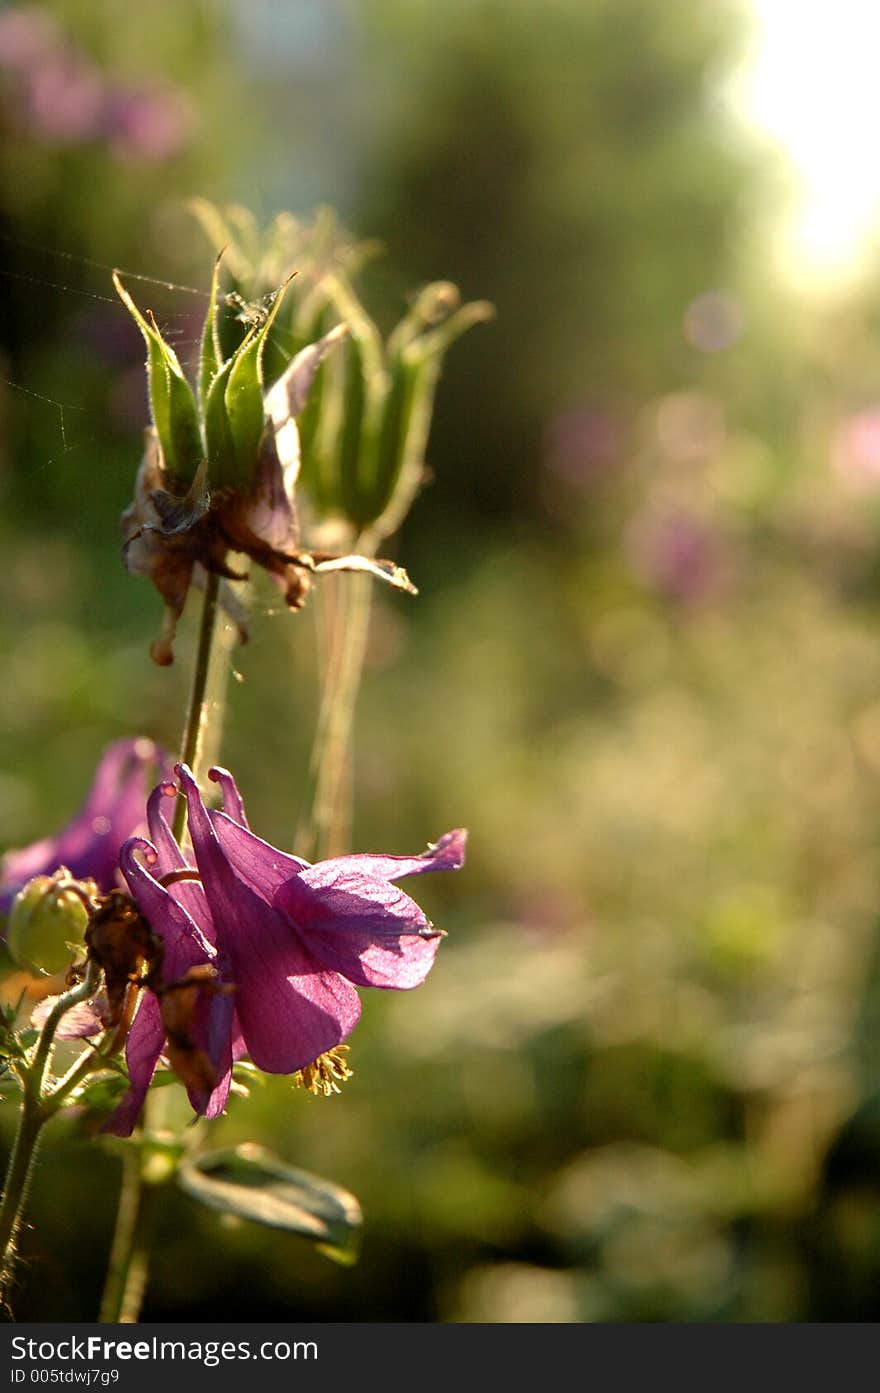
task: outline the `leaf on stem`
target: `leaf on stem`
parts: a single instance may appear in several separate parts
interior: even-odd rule
[[[287,1165],[268,1151],[254,1144],[244,1144],[237,1147],[208,1153],[182,1163],[178,1173],[178,1182],[185,1192],[200,1203],[229,1215],[298,1234],[311,1240],[321,1253],[347,1266],[356,1261],[362,1221],[360,1206],[353,1195],[330,1181]]]

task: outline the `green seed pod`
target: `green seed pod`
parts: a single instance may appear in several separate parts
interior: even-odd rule
[[[145,318],[123,286],[118,273],[113,272],[113,282],[119,296],[139,327],[147,345],[148,355],[147,365],[150,402],[153,420],[162,449],[165,465],[169,472],[185,483],[192,482],[204,454],[198,411],[194,395],[184,375],[176,353],[164,340],[152,316]]]
[[[218,295],[220,262],[223,254],[221,250],[216,259],[213,270],[208,307],[204,325],[200,350],[198,384],[198,398],[200,408],[204,417],[209,389],[224,361],[219,335],[219,312]]]
[[[88,915],[83,899],[71,886],[78,885],[83,895],[91,896],[97,894],[95,882],[73,882],[66,868],[61,868],[51,876],[43,875],[31,879],[17,895],[10,910],[7,932],[7,945],[10,955],[18,965],[38,975],[54,975],[72,962],[83,944]]]
[[[234,479],[224,481],[239,485],[251,483],[256,467],[260,443],[265,425],[262,353],[266,338],[281,304],[289,280],[276,293],[271,307],[262,324],[252,330],[231,362],[225,384],[223,399],[231,437],[234,457]],[[209,482],[215,483],[209,470]]]
[[[235,482],[236,476],[236,462],[234,446],[225,403],[225,392],[232,363],[231,358],[219,370],[207,389],[204,408],[204,421],[210,486],[216,489]]]

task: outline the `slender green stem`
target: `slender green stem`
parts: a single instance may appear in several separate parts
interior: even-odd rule
[[[206,722],[207,714],[206,694],[210,670],[211,653],[216,626],[219,589],[219,578],[216,574],[207,573],[193,679],[181,751],[181,762],[195,768]],[[175,810],[173,829],[175,838],[180,842],[184,830],[186,814],[186,801],[180,796]]]
[[[137,1323],[147,1283],[155,1187],[144,1183],[141,1154],[126,1154],[116,1224],[100,1311],[101,1322]],[[206,580],[192,685],[181,750],[181,762],[188,764],[198,776],[199,755],[204,739],[209,711],[207,695],[218,608],[219,577],[209,572]],[[174,837],[181,842],[186,818],[186,801],[181,795],[178,800],[173,823]],[[146,1113],[155,1107],[155,1100],[148,1095]]]
[[[350,769],[355,711],[361,683],[371,615],[372,581],[368,575],[347,576],[347,600],[336,608],[334,632],[325,663],[321,705],[310,765],[312,793],[309,811],[297,839],[297,851],[310,860],[344,853],[348,848],[351,825],[351,796]]]
[[[23,1094],[18,1126],[8,1167],[0,1213],[0,1302],[6,1306],[14,1270],[15,1244],[27,1197],[35,1157],[43,1127],[56,1110],[52,1094],[44,1096],[44,1080],[51,1055],[55,1032],[63,1015],[73,1007],[93,994],[97,984],[97,969],[90,963],[83,982],[61,996],[47,1018],[23,1081]]]
[[[131,1147],[124,1156],[122,1181],[116,1225],[99,1316],[99,1323],[137,1323],[145,1292],[149,1263],[149,1250],[153,1227],[155,1187],[143,1183],[141,1154]]]

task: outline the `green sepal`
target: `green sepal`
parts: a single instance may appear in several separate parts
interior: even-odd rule
[[[362,1222],[360,1206],[353,1195],[330,1181],[287,1165],[267,1150],[254,1144],[245,1144],[208,1153],[181,1162],[177,1178],[182,1189],[198,1202],[225,1214],[298,1234],[311,1240],[320,1252],[340,1263],[350,1265],[356,1261]]]
[[[234,360],[230,358],[219,370],[207,389],[204,407],[204,425],[207,451],[209,488],[216,489],[235,482],[237,475],[235,451],[225,403],[225,393],[231,368]]]
[[[223,357],[219,334],[219,311],[218,298],[220,263],[225,250],[221,250],[215,261],[212,276],[208,306],[204,324],[200,351],[198,385],[199,404],[204,417],[209,388],[223,364]]]
[[[162,450],[166,469],[184,483],[191,483],[204,453],[198,412],[195,399],[174,351],[164,340],[155,322],[144,317],[121,282],[118,272],[113,271],[113,283],[121,299],[143,334],[148,350],[147,370],[151,412]]]
[[[231,362],[224,392],[224,402],[232,444],[234,478],[224,481],[240,485],[249,483],[253,477],[265,423],[263,400],[262,352],[268,333],[280,308],[289,280],[280,287],[264,322],[249,334]]]

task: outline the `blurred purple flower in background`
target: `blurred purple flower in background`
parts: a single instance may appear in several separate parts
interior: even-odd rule
[[[121,740],[107,747],[100,759],[88,797],[80,810],[61,832],[22,849],[7,852],[0,862],[0,913],[5,913],[22,886],[34,876],[53,873],[60,865],[66,866],[74,878],[95,880],[101,890],[108,891],[119,884],[118,868],[120,849],[127,840],[144,825],[144,811],[147,791],[157,776],[165,778],[170,770],[170,760],[151,740],[142,738]]]
[[[23,123],[31,133],[51,143],[70,145],[95,139],[100,134],[104,97],[103,83],[98,71],[73,48],[63,47],[58,52],[48,54],[30,71],[22,108]]]
[[[188,143],[196,124],[195,111],[182,92],[168,86],[156,87],[127,88],[120,87],[109,94],[104,107],[102,127],[114,154],[123,159],[163,162],[178,154]]]
[[[627,532],[626,549],[631,566],[640,580],[666,598],[683,602],[699,601],[715,589],[725,567],[725,550],[723,539],[707,520],[679,507],[660,510],[648,510],[637,516]]]
[[[188,143],[196,124],[195,113],[183,92],[166,84],[129,86],[102,72],[43,7],[29,6],[9,9],[0,14],[0,75],[6,73],[7,112],[21,130],[49,144],[68,145],[105,140],[113,154],[124,160],[164,162],[180,152]]]
[[[618,458],[622,449],[621,430],[613,414],[605,406],[583,403],[557,415],[549,424],[545,434],[544,450],[546,466],[556,475],[571,485],[583,488],[602,477]]]
[[[12,70],[28,71],[37,65],[46,54],[54,50],[62,41],[58,24],[44,9],[34,6],[30,7],[9,8],[0,14],[0,67]]]
[[[844,483],[854,492],[862,494],[876,492],[880,487],[880,405],[868,407],[844,420],[838,427],[833,438],[831,448],[831,460],[833,469]]]
[[[702,352],[712,354],[720,352],[733,346],[742,335],[745,325],[745,316],[742,304],[735,296],[722,290],[712,289],[698,296],[687,306],[683,318],[683,336],[690,345]]]

